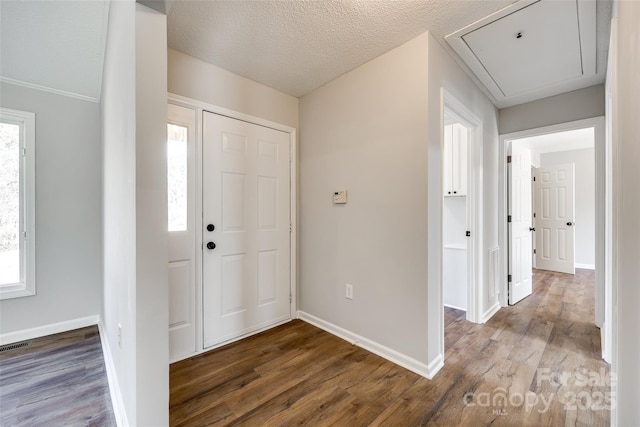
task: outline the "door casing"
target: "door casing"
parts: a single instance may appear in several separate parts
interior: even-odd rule
[[[265,119],[175,94],[168,93],[168,103],[196,110],[196,169],[195,173],[196,191],[196,201],[195,205],[196,219],[196,319],[196,351],[182,358],[187,358],[211,350],[217,346],[203,348],[203,317],[202,246],[203,242],[202,195],[202,167],[199,161],[202,157],[202,113],[206,111],[236,119],[282,131],[289,134],[290,158],[290,218],[291,222],[290,245],[290,286],[291,300],[290,309],[291,319],[297,318],[297,132],[295,128]],[[225,345],[246,337],[243,335],[220,345]],[[258,333],[262,330],[252,332],[248,335]],[[277,326],[273,325],[265,329]]]
[[[470,232],[467,248],[467,320],[476,323],[484,323],[482,308],[483,258],[483,176],[482,121],[462,103],[443,88],[441,93],[442,105],[441,136],[442,145],[444,142],[444,115],[451,117],[469,129],[469,137],[467,143],[467,225]],[[440,285],[441,289],[440,295],[441,299],[440,307],[444,316],[444,307],[441,275]],[[444,325],[442,331],[442,354],[444,354]],[[443,258],[443,247],[440,243],[441,262]],[[443,196],[440,200],[442,211]]]
[[[499,224],[498,231],[498,242],[503,251],[500,258],[499,297],[500,305],[504,307],[508,305],[508,254],[507,199],[507,161],[508,145],[512,140],[572,130],[588,128],[595,128],[595,174],[596,186],[595,203],[596,207],[595,218],[596,227],[595,240],[596,247],[595,272],[595,325],[601,328],[602,349],[610,348],[609,341],[612,336],[612,325],[605,325],[605,314],[611,312],[612,307],[605,303],[605,292],[612,288],[612,278],[611,274],[612,262],[606,255],[611,253],[612,247],[611,233],[605,233],[606,229],[611,230],[611,223],[610,206],[611,202],[609,194],[611,190],[610,182],[611,160],[607,153],[605,130],[605,118],[601,116],[500,135],[499,142],[499,182],[498,205]],[[605,351],[602,357],[610,363],[610,355]]]

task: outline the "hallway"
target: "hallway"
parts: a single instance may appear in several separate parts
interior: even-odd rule
[[[515,306],[502,309],[484,326],[465,322],[462,312],[446,309],[446,345],[445,366],[431,381],[310,325],[297,320],[252,337],[171,365],[170,421],[172,426],[219,425],[290,425],[300,422],[310,425],[362,426],[367,425],[407,426],[420,425],[554,425],[608,426],[610,417],[607,377],[610,367],[600,359],[600,332],[594,325],[594,271],[578,270],[575,276],[538,270],[534,274],[534,293]]]

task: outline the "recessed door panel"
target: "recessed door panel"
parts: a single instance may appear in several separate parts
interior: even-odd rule
[[[222,198],[221,202],[222,210],[222,224],[224,232],[232,232],[243,231],[245,228],[245,203],[246,199],[245,190],[245,175],[240,173],[236,173],[222,172]]]
[[[247,293],[245,275],[246,263],[245,265],[246,254],[235,254],[222,257],[222,296],[221,300],[223,317],[231,314],[235,314],[245,310],[247,305],[245,301],[247,298]]]
[[[180,261],[169,262],[168,271],[169,299],[171,307],[169,311],[169,330],[189,324],[191,321],[191,314],[193,293],[190,285],[192,281],[191,275],[192,267],[190,260]]]
[[[278,191],[278,179],[275,177],[266,177],[260,176],[258,179],[258,229],[263,230],[269,229],[274,231],[277,227],[277,223]]]
[[[277,302],[277,284],[278,280],[277,275],[278,270],[277,265],[277,250],[259,251],[258,258],[258,305],[261,306],[272,303]]]

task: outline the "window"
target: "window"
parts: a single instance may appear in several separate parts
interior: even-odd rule
[[[167,162],[168,206],[168,231],[187,231],[188,202],[187,197],[187,144],[188,128],[183,126],[172,124],[168,124]]]
[[[35,173],[34,169],[35,141],[35,115],[32,113],[0,108],[0,299],[5,299],[33,295],[35,294]]]

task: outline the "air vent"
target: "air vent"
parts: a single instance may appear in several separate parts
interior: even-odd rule
[[[32,341],[25,341],[17,343],[16,343],[0,346],[0,353],[21,348],[23,348],[31,346]]]

